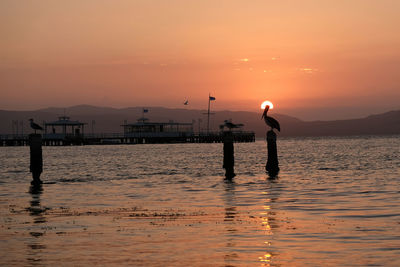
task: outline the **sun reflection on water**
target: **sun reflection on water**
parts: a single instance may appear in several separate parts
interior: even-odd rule
[[[272,255],[268,253],[266,254],[262,257],[259,257],[259,260],[262,262],[267,263],[271,262]],[[270,264],[266,265],[269,266],[269,265]]]
[[[268,240],[264,242],[266,248],[264,253],[265,254],[257,258],[259,259],[263,266],[270,266],[271,262],[273,258],[273,254],[270,247],[272,246],[271,239],[274,234],[273,230],[278,227],[276,223],[274,218],[275,214],[272,209],[272,203],[276,202],[277,198],[271,198],[269,192],[265,191],[261,193],[266,196],[265,203],[262,207],[262,211],[259,213],[261,221],[262,229]]]

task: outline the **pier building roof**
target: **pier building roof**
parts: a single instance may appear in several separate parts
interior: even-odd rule
[[[193,123],[188,123],[170,122],[154,122],[142,121],[138,121],[140,122],[132,123],[127,123],[120,126],[146,126],[155,125],[153,126],[160,125],[182,125],[191,126],[192,124]]]
[[[154,133],[164,133],[168,132],[183,133],[189,133],[187,132],[193,133],[193,123],[182,123],[170,121],[168,122],[150,122],[145,118],[141,118],[135,123],[126,123],[120,126],[124,127],[124,134],[131,133],[141,132]]]
[[[59,126],[63,125],[70,126],[81,126],[87,124],[82,122],[70,120],[70,118],[66,116],[63,116],[59,117],[59,120],[51,122],[46,122],[45,125],[48,126]]]

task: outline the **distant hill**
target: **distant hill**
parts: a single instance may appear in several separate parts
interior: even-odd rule
[[[397,110],[358,119],[329,121],[305,121],[289,116],[272,112],[269,113],[280,122],[282,131],[279,136],[335,136],[358,135],[371,135],[400,134],[400,110]],[[105,107],[100,107],[85,105],[78,106],[68,107],[65,111],[67,116],[71,117],[71,120],[77,120],[88,123],[85,132],[92,132],[92,128],[97,133],[101,132],[105,133],[118,132],[122,132],[121,124],[126,120],[128,122],[135,122],[138,118],[142,116],[142,107],[133,107],[120,109]],[[0,134],[9,134],[17,131],[15,123],[13,130],[12,121],[19,121],[18,126],[18,132],[22,133],[22,125],[24,134],[31,132],[29,125],[28,119],[32,118],[38,123],[48,122],[56,120],[60,116],[64,114],[64,108],[47,108],[33,111],[14,111],[0,110]],[[174,109],[159,107],[151,107],[145,115],[150,121],[167,122],[172,120],[176,122],[194,122],[196,132],[199,128],[199,118],[200,120],[200,129],[205,132],[207,120],[206,110]],[[246,124],[243,130],[254,131],[257,137],[263,137],[268,129],[261,119],[261,113],[234,111],[217,111],[211,118],[210,128],[214,130],[227,119],[232,119],[233,122]]]

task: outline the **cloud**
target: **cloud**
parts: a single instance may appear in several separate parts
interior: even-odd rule
[[[307,67],[305,68],[300,68],[299,71],[300,71],[307,74],[313,74],[317,72],[319,72],[319,70],[315,68],[311,68]]]

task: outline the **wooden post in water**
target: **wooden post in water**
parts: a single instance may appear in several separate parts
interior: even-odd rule
[[[31,134],[29,135],[30,155],[30,171],[32,175],[33,180],[32,180],[31,184],[36,185],[41,184],[40,176],[42,172],[43,168],[42,151],[42,136],[39,134]]]
[[[227,179],[231,179],[235,176],[234,171],[234,154],[233,135],[231,131],[227,131],[223,133],[223,152],[224,156],[223,161],[223,167],[225,170],[225,175]]]
[[[270,177],[274,177],[278,174],[279,170],[279,165],[278,158],[276,141],[277,137],[274,131],[272,130],[271,130],[267,132],[267,136],[266,136],[268,152],[268,157],[266,165],[266,170],[268,173]]]

